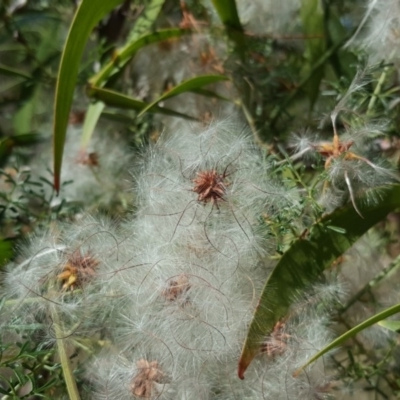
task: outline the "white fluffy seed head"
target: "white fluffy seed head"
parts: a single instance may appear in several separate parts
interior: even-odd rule
[[[91,383],[90,392],[90,398],[97,400],[109,400],[113,399],[130,400],[134,399],[167,400],[206,400],[210,399],[211,385],[202,374],[196,376],[177,364],[171,355],[160,349],[146,348],[140,344],[130,351],[118,352],[114,349],[106,351],[95,357],[92,363],[87,369],[87,379]]]
[[[241,243],[255,243],[257,236],[252,229],[257,227],[260,216],[264,213],[272,214],[279,212],[279,206],[291,203],[284,189],[269,177],[269,166],[255,149],[249,137],[237,131],[237,126],[226,121],[212,125],[204,131],[198,132],[194,129],[176,133],[160,139],[156,146],[149,152],[142,167],[142,172],[136,182],[140,200],[140,214],[150,225],[149,230],[161,228],[160,234],[170,242],[177,233],[187,231],[192,226],[204,226],[204,237],[209,233],[221,236],[227,232],[232,233],[239,238]]]
[[[400,56],[399,48],[400,40],[400,3],[396,0],[369,0],[366,10],[364,18],[358,30],[352,39],[349,44],[355,45],[361,47],[368,53],[371,64],[383,61],[398,61]]]
[[[250,2],[243,0],[237,1],[238,11],[241,21],[250,32],[263,35],[264,34],[275,35],[279,40],[279,37],[292,34],[294,30],[298,29],[300,25],[299,21],[296,17],[299,15],[300,3],[298,0],[288,0],[279,4],[270,0],[257,0]]]
[[[70,127],[67,132],[64,153],[63,167],[61,173],[61,179],[62,185],[59,197],[53,199],[54,205],[62,200],[81,203],[85,207],[110,208],[114,205],[131,201],[131,195],[128,190],[129,186],[129,166],[132,156],[125,139],[115,132],[95,132],[90,144],[84,149],[81,148],[82,129]],[[42,151],[40,156],[32,160],[32,171],[35,176],[43,177],[50,181],[54,179],[50,172],[52,163],[52,155],[50,151]],[[52,195],[53,188],[48,185],[41,189],[48,196]]]
[[[110,321],[113,314],[113,308],[118,300],[115,294],[110,277],[120,262],[119,241],[121,240],[112,223],[95,219],[91,217],[86,217],[73,224],[60,225],[33,237],[21,252],[23,256],[21,263],[9,265],[5,280],[4,292],[6,299],[6,305],[2,311],[4,319],[11,323],[16,320],[23,324],[31,324],[42,330],[43,341],[51,341],[55,338],[53,330],[54,313],[56,313],[70,335],[75,334],[89,335],[103,328],[106,320]]]

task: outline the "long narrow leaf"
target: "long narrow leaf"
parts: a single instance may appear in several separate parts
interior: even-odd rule
[[[316,360],[334,348],[340,345],[349,339],[353,337],[358,333],[367,328],[395,314],[400,312],[400,304],[390,307],[366,320],[351,329],[340,336],[313,356],[311,359],[294,373],[294,376],[297,376],[303,369]]]
[[[104,110],[105,105],[102,101],[98,101],[90,104],[87,110],[85,117],[84,124],[82,130],[81,145],[81,149],[86,148],[89,143],[93,133],[98,120],[103,110]]]
[[[384,320],[381,321],[377,324],[393,332],[395,332],[399,333],[400,331],[400,321]]]
[[[13,254],[12,242],[10,241],[0,240],[0,267],[1,267],[7,263],[12,256]]]
[[[267,281],[254,314],[242,352],[238,367],[238,375],[242,380],[248,366],[259,350],[260,343],[271,333],[275,324],[286,315],[296,295],[317,279],[320,274],[348,249],[370,228],[382,219],[391,211],[400,207],[400,185],[395,185],[381,192],[380,201],[376,203],[368,202],[368,199],[359,199],[360,207],[363,218],[359,215],[352,205],[345,206],[322,218],[319,222],[312,226],[309,232],[297,239],[282,257],[272,272]]]
[[[14,147],[21,146],[28,146],[34,143],[40,142],[44,138],[40,134],[36,133],[27,133],[18,135],[6,137],[0,140],[0,163],[2,163],[11,153]]]
[[[178,28],[171,28],[169,29],[165,29],[150,33],[145,34],[134,41],[128,43],[121,48],[116,50],[113,55],[113,59],[109,62],[96,74],[89,80],[89,83],[94,86],[102,86],[106,80],[120,70],[136,53],[139,50],[143,47],[150,44],[170,39],[179,37],[190,32],[191,31]]]
[[[221,20],[225,26],[229,29],[233,29],[237,31],[242,31],[242,28],[238,14],[235,0],[211,0]]]
[[[310,71],[318,60],[322,57],[326,50],[326,45],[324,36],[324,14],[320,0],[302,0],[301,15],[304,35],[310,39],[306,40],[305,57],[307,61],[304,71],[305,76],[309,75]],[[306,87],[310,101],[311,110],[319,94],[319,88],[324,72],[324,63],[319,68],[314,71]]]
[[[151,29],[161,10],[165,0],[153,0],[147,5],[145,10],[135,23],[128,37],[127,43],[120,49],[114,52],[112,60],[104,67],[88,82],[94,86],[102,86],[107,82],[108,78],[115,73],[120,72],[122,67],[133,57],[137,50],[146,45],[160,40],[164,40],[181,34],[182,30],[168,30],[168,32],[144,34]],[[81,147],[85,148],[88,144],[94,131],[96,125],[104,108],[104,103],[100,102],[96,102],[89,105],[82,130]]]
[[[159,97],[158,99],[151,103],[140,112],[139,116],[144,114],[160,102],[167,99],[178,95],[186,92],[195,91],[202,88],[207,85],[217,82],[226,80],[230,79],[228,77],[221,75],[202,75],[204,76],[199,76],[189,79],[174,87]]]
[[[149,103],[144,102],[111,90],[102,88],[92,87],[90,90],[92,96],[99,100],[103,101],[107,105],[113,107],[132,109],[140,112],[149,106]],[[188,115],[169,109],[157,106],[153,106],[149,112],[154,113],[162,114],[179,117],[191,120],[197,120],[197,119]]]
[[[240,21],[237,9],[235,0],[212,0],[213,5],[216,10],[218,15],[225,27],[228,36],[235,44],[235,51],[239,56],[242,61],[244,61],[246,56],[246,41]]]
[[[69,31],[63,52],[60,64],[56,89],[55,100],[54,123],[53,139],[54,143],[54,186],[57,192],[60,188],[60,175],[63,155],[63,151],[70,110],[81,58],[89,35],[98,22],[114,8],[124,0],[110,0],[104,1],[82,0],[76,13]]]
[[[4,74],[5,75],[21,77],[26,79],[30,79],[31,77],[32,76],[24,71],[20,70],[10,67],[4,65],[0,65],[0,74]]]
[[[159,15],[164,4],[166,0],[151,0],[149,4],[147,4],[143,14],[139,17],[130,33],[129,33],[127,42],[130,43],[137,40],[141,36],[145,33],[150,30]]]

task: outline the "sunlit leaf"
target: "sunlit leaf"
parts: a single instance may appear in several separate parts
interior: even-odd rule
[[[139,39],[139,37],[146,33],[153,25],[155,21],[159,15],[165,2],[165,0],[151,0],[146,6],[144,11],[135,23],[133,29],[129,32],[127,41],[128,45],[133,42]]]
[[[400,321],[387,320],[383,320],[377,323],[379,325],[385,328],[394,332],[400,332]]]
[[[238,368],[238,374],[242,379],[248,366],[259,350],[260,343],[271,333],[275,324],[286,315],[292,303],[300,291],[304,290],[318,278],[320,274],[348,249],[370,228],[385,217],[388,213],[400,207],[400,185],[395,185],[380,192],[379,202],[369,202],[367,197],[358,201],[363,218],[359,215],[352,205],[347,205],[325,216],[292,244],[290,248],[286,251],[270,275],[263,290],[247,334]]]
[[[90,104],[86,112],[83,127],[82,129],[81,146],[82,149],[86,148],[89,143],[96,125],[99,118],[101,114],[104,109],[105,105],[102,101],[98,101]]]

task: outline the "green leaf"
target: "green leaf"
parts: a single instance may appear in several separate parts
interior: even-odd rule
[[[70,400],[81,400],[74,375],[73,370],[68,353],[66,346],[66,342],[64,338],[67,336],[55,307],[53,307],[51,313],[53,319],[57,346],[57,350],[60,360],[65,382]]]
[[[136,119],[132,117],[128,116],[124,113],[115,112],[111,111],[104,111],[101,116],[101,118],[118,123],[121,123],[127,125],[131,125],[135,123]]]
[[[202,88],[204,86],[220,81],[229,80],[229,78],[225,76],[221,75],[202,75],[204,76],[199,76],[189,79],[174,87],[162,95],[156,100],[151,103],[142,110],[138,116],[141,116],[152,108],[157,104],[162,101],[186,92],[195,91]]]
[[[400,312],[400,304],[396,305],[386,309],[380,313],[376,314],[363,322],[354,327],[337,338],[317,353],[300,368],[296,372],[295,370],[294,376],[297,376],[303,369],[316,360],[334,348],[340,345],[349,339],[353,337],[358,333],[363,330],[381,321],[382,320]],[[397,322],[395,321],[386,321],[389,322]]]
[[[326,47],[324,31],[324,14],[320,0],[302,0],[301,12],[301,16],[303,27],[303,32],[307,39],[305,42],[305,57],[307,61],[307,64],[303,72],[305,76],[309,74],[310,70],[314,65],[323,55],[325,53]],[[324,72],[324,63],[318,69],[314,71],[312,76],[307,84],[306,89],[310,98],[311,110],[319,94],[319,88]]]
[[[332,213],[325,216],[310,228],[309,232],[296,240],[281,258],[268,278],[253,316],[243,348],[238,368],[238,376],[243,379],[246,369],[259,350],[260,345],[272,331],[276,323],[287,314],[289,308],[299,292],[315,281],[323,271],[356,242],[365,232],[382,219],[389,213],[400,206],[400,185],[393,185],[380,193],[379,202],[373,203],[369,202],[367,197],[359,199],[362,218],[350,204],[336,210]]]
[[[7,391],[3,389],[0,386],[0,393],[5,395],[9,395],[10,393],[10,391]],[[6,378],[2,375],[0,375],[0,376],[4,382],[7,382]]]
[[[139,50],[143,47],[150,44],[160,42],[172,38],[179,37],[190,32],[191,31],[178,28],[172,28],[170,29],[166,29],[146,34],[131,42],[129,42],[124,46],[113,53],[113,59],[109,62],[96,74],[89,80],[89,84],[96,86],[102,86],[107,80],[110,77],[119,71],[136,53]]]
[[[222,22],[228,29],[232,29],[237,31],[241,31],[243,30],[241,25],[236,6],[235,0],[211,0]]]
[[[335,71],[338,78],[339,79],[344,76],[351,80],[355,75],[357,71],[357,56],[346,48],[346,46],[342,46],[330,57],[330,63]],[[353,36],[354,32],[352,31],[349,32],[343,25],[340,18],[332,7],[328,7],[327,11],[325,19],[326,19],[325,25],[328,33],[328,39],[331,45],[346,42]]]
[[[13,254],[12,244],[10,241],[0,240],[0,267],[6,264],[11,258]]]
[[[98,22],[114,8],[124,0],[110,0],[104,1],[82,0],[75,15],[68,34],[60,63],[56,88],[55,100],[54,127],[53,133],[54,137],[54,186],[57,192],[60,190],[60,176],[66,131],[68,124],[69,114],[71,106],[81,58],[88,38],[91,32]]]
[[[135,110],[139,112],[149,107],[149,103],[144,102],[111,90],[97,87],[91,87],[90,90],[90,95],[99,100],[103,101],[106,105],[114,107],[124,108],[131,109]],[[188,115],[181,113],[165,108],[157,106],[153,106],[149,112],[154,113],[162,114],[179,117],[192,120],[197,120],[197,119]]]
[[[128,36],[128,43],[135,41],[152,27],[160,12],[165,1],[166,0],[151,0],[149,4],[147,5],[145,10],[135,23],[134,27],[130,32]]]
[[[20,70],[10,67],[4,65],[0,65],[0,74],[11,76],[15,76],[20,77],[27,79],[31,79],[31,78],[30,74],[29,74],[24,71]]]
[[[19,135],[10,136],[0,140],[0,162],[4,161],[6,157],[10,155],[14,147],[21,146],[28,146],[32,144],[40,142],[44,138],[40,134],[36,133],[27,133]]]
[[[81,145],[81,149],[85,149],[89,143],[93,133],[98,120],[105,107],[105,103],[99,101],[90,104],[86,112],[85,118],[82,130]]]
[[[139,49],[148,44],[179,36],[183,34],[183,30],[179,29],[170,29],[148,34],[143,34],[151,28],[160,12],[165,0],[153,0],[146,8],[144,12],[138,19],[134,25],[128,37],[127,43],[121,48],[115,51],[111,61],[107,64],[94,76],[90,79],[89,84],[95,86],[103,86],[111,76],[119,72],[135,54]],[[104,103],[97,102],[90,105],[86,114],[83,129],[81,141],[81,147],[85,148],[88,144],[94,131],[96,125],[104,108]]]
[[[89,84],[93,86],[95,91],[97,90],[96,86],[101,86],[105,84],[110,77],[119,72],[128,61],[131,60],[138,50],[149,44],[158,42],[172,38],[181,36],[189,32],[188,30],[178,29],[174,28],[172,29],[166,29],[155,32],[149,33],[130,43],[129,42],[122,48],[116,51],[112,60],[107,64],[95,75],[89,80]],[[97,121],[94,121],[94,106],[90,105],[88,112],[90,117],[90,124],[85,130],[86,118],[83,129],[82,146],[88,143],[92,134]],[[101,113],[97,115],[97,120],[100,116]],[[95,109],[99,110],[100,105]],[[90,89],[88,93],[93,93]]]
[[[245,37],[243,34],[243,28],[241,25],[237,9],[235,0],[212,0],[213,5],[216,10],[218,15],[225,27],[228,36],[235,44],[235,50],[243,62],[246,56],[246,42]]]
[[[383,321],[378,322],[378,326],[379,325],[394,332],[400,332],[400,321],[387,320],[383,320]]]
[[[42,89],[39,84],[34,86],[28,98],[20,108],[14,113],[13,118],[13,126],[14,130],[17,135],[21,135],[34,130],[34,117],[39,104],[38,99],[39,101]]]
[[[207,97],[211,97],[216,98],[220,100],[231,102],[232,102],[232,99],[229,98],[221,95],[212,91],[205,89],[195,89],[197,90],[192,90],[191,92],[202,95]]]

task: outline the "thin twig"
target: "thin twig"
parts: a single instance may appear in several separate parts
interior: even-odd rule
[[[394,260],[377,275],[370,281],[351,298],[339,311],[341,313],[345,312],[357,301],[366,293],[372,289],[372,288],[378,284],[386,277],[398,267],[400,266],[400,254]]]

